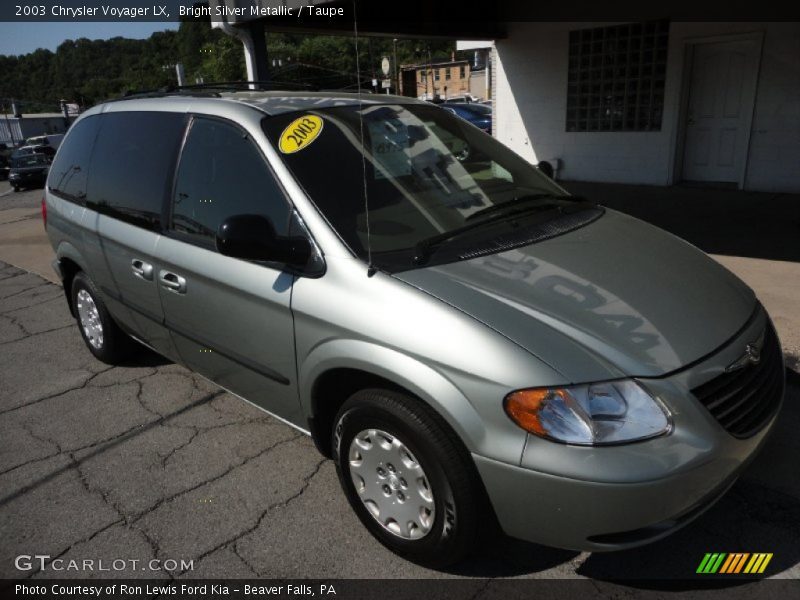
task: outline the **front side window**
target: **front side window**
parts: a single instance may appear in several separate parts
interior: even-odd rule
[[[233,125],[216,119],[194,118],[180,159],[172,202],[171,229],[188,241],[213,248],[217,229],[227,217],[235,215],[256,214],[270,218],[278,235],[288,235],[291,209],[256,145],[244,131]]]
[[[507,247],[509,235],[546,221],[551,232],[563,232],[559,218],[569,215],[571,224],[577,223],[576,211],[589,213],[600,209],[571,197],[535,167],[486,134],[440,107],[428,104],[371,104],[344,106],[265,117],[261,125],[279,152],[281,137],[302,117],[312,115],[323,124],[308,142],[281,157],[323,215],[356,255],[366,259],[369,248],[375,265],[389,271],[407,270],[417,266],[463,259],[466,247],[501,239]],[[420,261],[420,249],[427,244],[431,252]],[[363,144],[359,116],[363,117]],[[440,238],[452,234],[452,239]]]

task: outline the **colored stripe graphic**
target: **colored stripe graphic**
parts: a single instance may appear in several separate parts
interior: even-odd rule
[[[761,574],[765,572],[767,566],[773,557],[773,553],[706,553],[698,567],[695,573],[706,574],[737,574],[741,573],[748,574]]]
[[[707,553],[696,571],[698,573],[711,574],[716,573],[726,556],[726,553]]]
[[[710,553],[706,553],[703,559],[698,567],[696,571],[696,573],[706,573],[705,569],[712,555]]]
[[[729,574],[737,572],[737,569],[741,569],[744,562],[749,554],[745,553],[731,553],[723,566],[719,572],[723,574]]]
[[[731,567],[738,559],[740,555],[732,553],[731,555],[730,553],[720,569],[719,573],[726,573],[730,572]]]
[[[757,574],[765,573],[764,572],[773,555],[772,553],[757,553],[759,554],[754,554],[744,571],[744,573]]]

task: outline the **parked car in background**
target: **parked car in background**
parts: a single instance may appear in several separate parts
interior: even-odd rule
[[[8,177],[9,171],[8,158],[0,153],[0,181],[6,180]]]
[[[39,154],[43,154],[51,159],[55,156],[56,150],[48,144],[41,144],[39,145],[28,145],[22,146],[14,150],[11,155],[12,160],[17,158]]]
[[[471,103],[452,103],[449,101],[438,105],[441,107],[462,118],[488,133],[491,133],[492,123],[492,111],[491,107],[479,104]]]
[[[462,95],[458,95],[450,97],[445,100],[446,103],[458,103],[462,104],[467,103],[481,103],[481,98],[477,97],[470,94],[466,94]]]
[[[16,157],[11,159],[10,168],[8,178],[14,190],[18,191],[23,188],[39,187],[43,186],[47,177],[52,158],[44,154],[38,154],[28,154]]]
[[[25,143],[26,145],[37,146],[49,146],[56,150],[58,149],[65,134],[61,133],[62,134],[49,134],[28,138]]]

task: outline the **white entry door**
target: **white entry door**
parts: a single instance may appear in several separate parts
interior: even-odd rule
[[[703,43],[695,45],[693,56],[685,139],[682,179],[690,181],[719,182],[740,182],[747,157],[747,149],[757,82],[757,71],[759,44],[755,40]]]

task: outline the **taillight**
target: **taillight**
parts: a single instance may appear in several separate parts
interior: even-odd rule
[[[43,196],[41,202],[41,207],[42,217],[45,229],[46,229],[47,225],[47,212],[46,201],[45,196]]]

